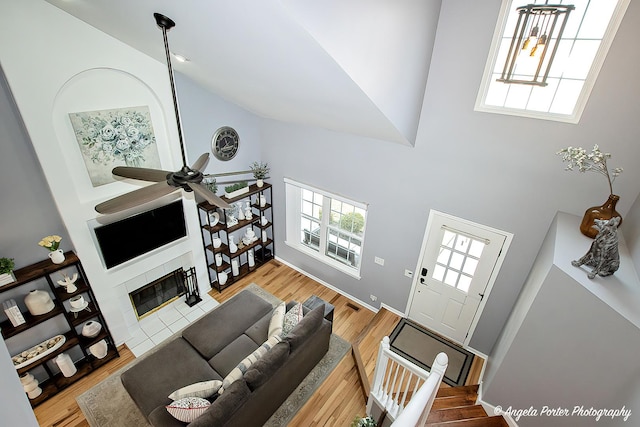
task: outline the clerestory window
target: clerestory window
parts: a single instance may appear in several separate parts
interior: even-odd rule
[[[503,0],[502,6],[492,45],[477,99],[475,109],[479,111],[514,115],[575,123],[579,121],[600,69],[630,0],[570,0],[550,1],[538,0],[527,2],[519,0]],[[552,59],[548,75],[542,84],[530,82],[540,80],[535,74],[544,70]],[[550,24],[554,14],[567,14],[566,25],[560,17],[554,27]],[[541,13],[538,17],[531,10],[552,9],[558,5],[556,12]],[[527,17],[531,18],[526,26],[519,27]],[[540,62],[536,62],[542,52],[547,56]],[[562,29],[561,38],[557,37]]]

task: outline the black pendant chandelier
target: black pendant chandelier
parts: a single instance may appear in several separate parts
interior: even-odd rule
[[[512,84],[521,84],[541,86],[547,86],[547,79],[563,33],[571,11],[575,9],[575,5],[548,4],[530,4],[516,8],[518,18],[501,76],[497,81]]]

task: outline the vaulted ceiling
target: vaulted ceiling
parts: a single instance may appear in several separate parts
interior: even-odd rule
[[[68,13],[161,62],[165,63],[162,37],[153,17],[154,12],[162,13],[177,23],[168,35],[171,51],[189,59],[184,63],[173,61],[174,68],[214,93],[262,117],[324,128],[410,145],[414,145],[428,73],[441,0],[329,0],[321,2],[309,0],[135,0],[46,0]]]

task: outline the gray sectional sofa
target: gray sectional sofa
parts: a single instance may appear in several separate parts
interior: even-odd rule
[[[145,357],[121,375],[123,385],[149,422],[154,426],[182,426],[187,425],[171,416],[164,407],[172,402],[167,396],[179,388],[202,381],[221,380],[243,359],[259,347],[267,338],[272,309],[271,304],[245,289],[185,329],[180,336],[165,344],[161,348]],[[246,371],[243,378],[232,383],[211,405],[205,413],[189,424],[190,427],[212,426],[262,426],[279,407],[327,352],[333,324],[324,318],[324,307],[320,306],[305,313],[304,317],[286,337],[272,348]]]

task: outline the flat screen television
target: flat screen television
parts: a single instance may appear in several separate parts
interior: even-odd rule
[[[182,201],[178,201],[108,224],[96,227],[94,231],[103,260],[107,269],[111,268],[186,236],[186,227]]]

